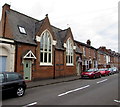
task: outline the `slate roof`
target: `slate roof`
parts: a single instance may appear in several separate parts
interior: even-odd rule
[[[76,48],[75,52],[78,53],[82,54],[82,52],[78,46],[79,45],[75,44],[76,46]]]
[[[44,20],[45,19],[41,20],[38,20],[23,14],[11,9],[10,10],[6,10],[7,16],[8,16],[8,20],[10,27],[11,30],[14,38],[13,39],[17,42],[24,43],[33,44],[31,45],[36,45],[35,36],[36,34],[39,30]],[[63,41],[66,35],[67,29],[65,30],[60,29],[52,25],[51,24],[52,29],[57,40],[56,48],[59,49],[64,50],[63,43],[64,45]],[[25,28],[26,32],[26,34],[24,34],[20,33],[19,29],[18,27],[20,26],[24,28]]]
[[[62,31],[61,29],[57,28],[56,27],[51,25],[52,29],[57,40],[56,48],[59,49],[64,50],[63,44],[60,36],[59,32]]]
[[[36,45],[35,40],[35,23],[38,22],[38,21],[32,18],[20,13],[13,10],[8,10],[10,11],[6,11],[8,18],[8,22],[10,26],[11,32],[12,30],[13,36],[15,41],[23,43],[27,43],[31,44]],[[22,34],[19,32],[19,28],[17,27],[21,26],[25,28],[26,32],[26,34]]]
[[[80,42],[76,40],[74,40],[75,42],[83,46],[85,46],[89,48],[91,48],[97,50],[97,49],[90,45]]]
[[[21,13],[11,9],[10,10],[6,10],[6,13],[8,18],[8,22],[10,26],[10,28],[12,32],[14,38],[13,39],[17,42],[30,44],[34,45],[38,45],[36,43],[35,36],[39,30],[44,21],[44,19],[42,20],[38,20],[33,18]],[[67,32],[69,28],[64,30],[63,30],[52,25],[51,26],[51,27],[54,33],[54,35],[57,41],[56,48],[56,49],[65,50],[64,46],[64,42]],[[26,33],[27,34],[20,33],[19,28],[19,26],[23,27],[25,29]],[[82,53],[78,46],[76,44],[76,48],[75,52],[80,53]]]
[[[38,32],[44,20],[45,19],[42,20],[35,23],[35,34]]]

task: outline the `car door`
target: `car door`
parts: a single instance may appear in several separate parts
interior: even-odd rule
[[[19,78],[17,74],[11,73],[6,73],[5,77],[6,75],[6,82],[2,84],[4,84],[4,91],[8,91],[6,92],[10,91],[9,92],[15,91],[14,90],[18,85],[19,84],[18,81]]]
[[[95,70],[96,76],[99,76],[100,74],[100,73],[96,68]]]

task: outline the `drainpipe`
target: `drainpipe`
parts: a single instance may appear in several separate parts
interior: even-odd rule
[[[18,67],[17,62],[17,56],[18,52],[17,54],[18,48],[18,46],[16,42],[15,44],[15,65],[14,63],[15,72],[17,72],[17,65]]]
[[[53,79],[55,79],[55,45],[54,47],[54,66],[53,75]]]

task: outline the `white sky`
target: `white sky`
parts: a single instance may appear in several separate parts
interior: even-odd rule
[[[10,4],[12,9],[20,12],[21,13],[25,14],[39,20],[41,20],[46,16],[44,15],[48,14],[50,21],[51,24],[59,28],[64,29],[71,27],[74,38],[74,39],[84,43],[86,43],[87,40],[90,39],[93,47],[97,48],[101,46],[106,46],[107,49],[111,49],[114,51],[118,51],[118,4],[119,0],[0,0],[0,15],[2,12],[2,6],[6,3]]]

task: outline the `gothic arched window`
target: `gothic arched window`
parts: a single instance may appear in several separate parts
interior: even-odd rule
[[[40,42],[40,63],[43,64],[47,64],[45,65],[52,64],[52,40],[49,32],[47,31],[46,31],[42,34]]]
[[[66,43],[66,64],[69,65],[73,65],[73,61],[74,63],[73,58],[74,60],[73,55],[74,57],[73,52],[73,43],[71,39],[68,39]]]

